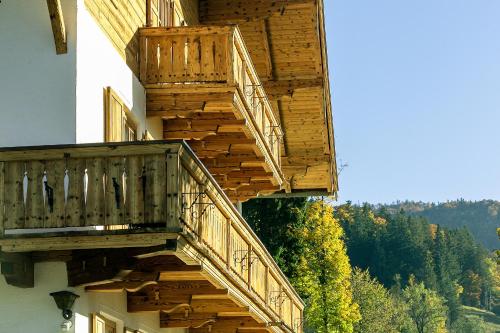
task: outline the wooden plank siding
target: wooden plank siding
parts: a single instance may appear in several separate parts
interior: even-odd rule
[[[139,28],[146,26],[146,2],[149,0],[84,0],[85,6],[114,47],[137,77],[139,77],[139,42],[137,32]],[[178,24],[194,25],[199,24],[198,17],[198,0],[175,0],[174,4]]]

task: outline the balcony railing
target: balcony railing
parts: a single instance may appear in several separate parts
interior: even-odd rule
[[[64,249],[81,248],[82,244],[71,242],[71,238],[89,234],[106,236],[101,242],[112,242],[114,237],[141,233],[146,238],[154,233],[177,234],[200,251],[258,304],[276,317],[294,331],[300,331],[303,305],[298,297],[263,245],[231,203],[222,190],[187,145],[181,142],[170,143],[157,141],[144,143],[85,145],[0,149],[0,244],[5,251],[30,250],[29,246],[35,246],[34,239],[51,240],[60,234],[70,240],[65,244],[52,240],[49,249]],[[136,246],[125,242],[121,246]]]
[[[143,28],[139,29],[140,43],[140,80],[147,87],[169,84],[224,84],[236,87],[241,99],[244,103],[250,119],[258,130],[269,154],[273,157],[276,167],[280,169],[280,140],[283,135],[268,98],[253,64],[240,32],[236,26],[205,26],[201,27],[155,28]]]

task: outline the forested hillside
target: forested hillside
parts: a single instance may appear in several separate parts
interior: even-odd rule
[[[349,204],[334,207],[320,200],[297,199],[264,199],[252,200],[244,205],[244,215],[306,302],[305,332],[404,333],[483,333],[496,332],[496,327],[491,328],[484,318],[499,318],[490,312],[500,313],[500,277],[498,269],[498,257],[478,243],[466,228],[453,229],[430,223],[426,218],[407,213],[396,206],[376,208],[370,205],[357,206]],[[470,314],[485,313],[484,317]],[[496,235],[494,228],[491,234]]]
[[[500,202],[491,200],[486,200],[474,202],[462,200],[457,200],[439,204],[407,201],[385,206],[389,212],[396,213],[402,209],[409,214],[424,217],[432,224],[438,224],[444,227],[453,228],[467,227],[474,237],[486,247],[491,250],[500,248],[500,243],[495,231],[500,225]]]

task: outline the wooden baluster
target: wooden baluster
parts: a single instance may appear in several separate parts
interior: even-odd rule
[[[0,161],[0,239],[4,237],[5,233],[5,229],[4,224],[5,214],[4,210],[5,206],[5,195],[4,197],[5,189],[5,162]]]
[[[45,188],[43,182],[44,171],[48,168],[47,167],[44,162],[37,161],[26,162],[26,174],[28,178],[26,202],[26,213],[25,228],[42,228],[46,225],[45,216],[45,211],[44,196]]]
[[[143,182],[146,181],[146,177],[144,167],[144,160],[143,156],[128,156],[126,160],[126,170],[127,176],[126,193],[124,193],[125,199],[125,215],[124,224],[139,224],[144,223],[144,200],[145,196]]]
[[[204,81],[214,81],[214,74],[215,70],[214,65],[215,64],[214,57],[215,59],[214,50],[214,37],[209,34],[205,35],[202,35],[200,39],[201,39],[201,71],[202,75],[201,80]]]
[[[106,210],[105,203],[105,159],[100,158],[86,160],[86,166],[88,179],[85,212],[85,226],[97,226],[105,224],[105,214]]]
[[[167,198],[166,202],[167,212],[167,230],[176,230],[180,229],[180,220],[182,200],[180,184],[181,182],[180,174],[181,170],[181,166],[179,153],[166,153],[166,178],[166,186]]]
[[[165,159],[165,155],[148,155],[144,157],[144,162],[146,170],[146,184],[145,207],[145,222],[152,224],[163,223],[167,220],[167,197],[165,194],[167,187],[166,181],[167,169],[167,164]]]
[[[24,166],[24,162],[13,161],[5,163],[5,192],[4,196],[5,204],[5,221],[4,226],[5,230],[12,229],[24,228],[25,222],[25,210],[23,196],[23,186]]]
[[[84,189],[83,178],[86,166],[84,159],[80,159],[68,158],[66,167],[68,172],[69,182],[66,206],[65,212],[66,218],[66,226],[73,227],[85,226],[85,212]]]
[[[64,190],[64,176],[65,166],[63,160],[52,160],[45,162],[47,183],[43,185],[46,194],[45,207],[45,227],[50,228],[65,227],[65,213]]]
[[[158,50],[159,44],[163,38],[153,37],[148,37],[147,58],[147,83],[152,84],[160,82],[159,74],[159,65]]]
[[[188,58],[187,77],[188,81],[195,81],[199,80],[199,77],[201,73],[201,68],[200,45],[200,36],[198,35],[196,36],[190,36],[188,40]]]
[[[227,270],[231,270],[232,250],[233,252],[231,241],[231,236],[232,238],[231,232],[232,226],[231,221],[228,217],[226,220],[226,247],[227,245],[226,254],[226,264]]]
[[[227,38],[225,34],[220,34],[215,37],[215,42],[214,73],[214,80],[218,81],[222,81],[226,77],[227,53]]]
[[[186,35],[178,35],[173,38],[172,50],[173,54],[172,58],[173,62],[173,75],[177,78],[177,82],[183,82],[186,76],[185,55],[185,51]]]
[[[116,226],[124,224],[124,209],[123,176],[123,172],[125,169],[124,162],[122,157],[111,157],[106,159],[106,180],[105,191],[106,211],[105,226]]]
[[[176,77],[173,68],[173,58],[172,51],[173,53],[172,40],[169,36],[163,36],[158,39],[159,51],[158,82],[165,83],[172,82],[176,82]]]

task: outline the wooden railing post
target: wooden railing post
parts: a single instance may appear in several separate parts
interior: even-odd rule
[[[248,263],[247,262],[248,268],[248,283],[247,281],[248,289],[250,290],[252,286],[252,260],[253,246],[250,244],[249,243],[248,249],[248,253],[247,257]]]
[[[4,238],[4,186],[5,188],[4,183],[5,178],[4,173],[5,169],[4,168],[4,162],[0,162],[0,238]]]
[[[152,25],[152,3],[151,5],[152,0],[146,0],[146,25],[147,27],[151,27]]]
[[[226,52],[227,70],[226,68],[227,74],[227,80],[228,84],[232,85],[236,83],[235,82],[234,69],[236,65],[235,62],[236,59],[234,53],[234,30],[232,30],[228,33],[227,37],[226,48]]]
[[[231,229],[232,227],[230,218],[227,218],[227,243],[226,245],[227,249],[227,253],[226,260],[227,268],[230,272],[231,266],[231,260],[232,256],[231,251],[232,251],[231,242]]]
[[[146,83],[147,77],[147,60],[148,50],[147,52],[148,44],[148,37],[143,35],[139,32],[139,71],[140,81],[144,84]]]
[[[167,187],[167,230],[176,231],[180,226],[180,222],[179,220],[181,212],[181,206],[180,181],[181,163],[180,156],[180,152],[168,152],[166,153]]]

